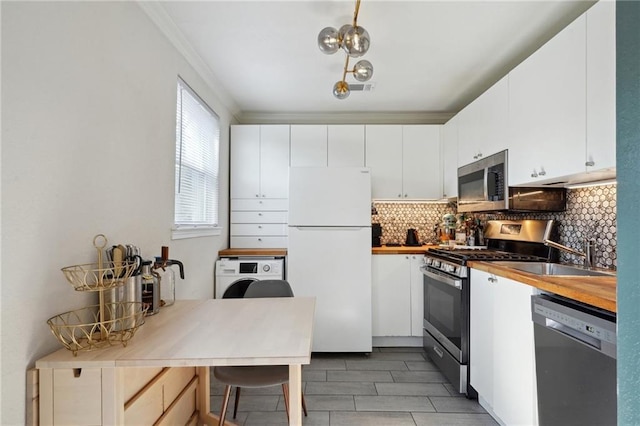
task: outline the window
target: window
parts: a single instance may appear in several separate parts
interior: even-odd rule
[[[218,221],[219,175],[219,118],[193,90],[179,78],[177,91],[175,179],[175,205],[173,239],[219,234]]]

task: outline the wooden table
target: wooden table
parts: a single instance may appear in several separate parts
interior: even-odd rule
[[[88,352],[79,352],[75,358],[69,350],[61,349],[37,361],[36,365],[40,378],[40,405],[41,421],[46,421],[48,406],[54,400],[45,395],[51,390],[54,369],[102,368],[102,424],[124,424],[123,406],[126,402],[120,389],[106,389],[105,377],[126,374],[128,367],[175,367],[196,366],[205,378],[198,383],[199,422],[206,424],[217,424],[217,417],[210,413],[209,392],[209,367],[224,365],[289,365],[289,376],[290,424],[301,425],[302,364],[310,364],[315,298],[295,297],[291,298],[220,299],[185,301],[177,301],[173,306],[162,308],[158,314],[149,317],[126,347],[120,345]]]

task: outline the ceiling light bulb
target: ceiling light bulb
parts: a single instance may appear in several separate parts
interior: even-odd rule
[[[335,53],[339,50],[340,46],[340,42],[338,30],[332,27],[327,27],[319,32],[317,41],[319,49],[326,54],[331,54]]]
[[[362,26],[355,26],[357,27],[352,27],[346,31],[342,40],[342,47],[349,56],[354,57],[359,57],[364,55],[368,51],[370,43],[370,38],[368,33]]]
[[[353,74],[355,79],[361,82],[365,82],[371,79],[373,72],[373,66],[369,61],[365,60],[359,60],[355,65],[353,70]]]
[[[336,98],[342,100],[342,99],[346,99],[350,94],[350,89],[348,84],[344,81],[340,81],[336,82],[333,88],[333,93]]]

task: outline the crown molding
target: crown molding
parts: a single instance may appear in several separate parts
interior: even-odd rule
[[[456,113],[412,112],[333,112],[329,113],[323,112],[280,112],[276,113],[266,112],[242,112],[236,116],[239,124],[444,124]]]
[[[238,113],[240,109],[231,96],[224,90],[222,85],[211,69],[197,52],[193,48],[173,21],[160,2],[154,1],[135,1],[138,5],[151,20],[200,76],[208,86],[213,93],[234,118]]]

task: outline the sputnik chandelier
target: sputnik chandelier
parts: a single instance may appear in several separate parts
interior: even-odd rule
[[[368,32],[362,27],[357,25],[357,20],[360,4],[360,0],[356,0],[354,15],[352,24],[345,24],[338,30],[332,27],[327,27],[321,30],[318,36],[318,46],[323,53],[328,54],[335,54],[341,47],[346,53],[346,58],[342,78],[340,81],[336,82],[333,88],[333,93],[336,98],[341,99],[346,99],[350,93],[350,88],[346,80],[347,73],[351,73],[357,81],[364,82],[368,81],[373,75],[373,66],[368,60],[360,60],[354,65],[353,69],[349,69],[349,62],[350,58],[357,58],[362,56],[368,51],[370,43],[370,38]]]

